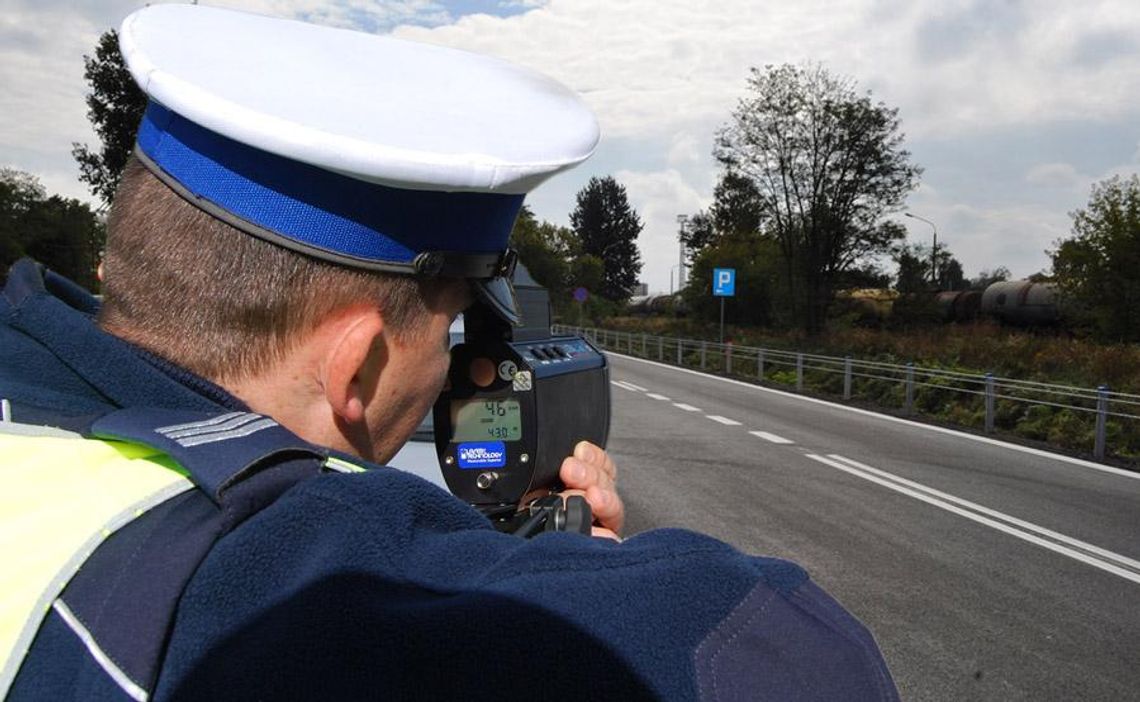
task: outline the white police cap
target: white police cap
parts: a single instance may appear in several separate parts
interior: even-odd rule
[[[588,158],[599,140],[598,126],[591,112],[571,90],[537,73],[491,57],[369,34],[196,5],[156,5],[132,13],[121,26],[120,44],[127,67],[151,100],[139,130],[136,154],[156,175],[192,203],[244,231],[306,254],[347,266],[383,271],[472,278],[480,295],[509,320],[518,322],[518,309],[509,280],[515,260],[506,243],[525,194],[547,178]]]

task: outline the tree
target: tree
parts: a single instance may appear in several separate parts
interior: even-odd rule
[[[88,109],[87,116],[102,144],[98,151],[92,151],[86,144],[72,143],[72,154],[79,164],[81,180],[89,185],[91,192],[108,206],[118,185],[120,177],[133,148],[138,128],[147,104],[147,97],[134,81],[124,63],[119,47],[117,33],[110,29],[99,38],[94,57],[84,56],[84,76],[93,91],[85,98]]]
[[[1007,267],[999,266],[991,270],[985,269],[979,272],[979,275],[967,281],[971,289],[982,290],[997,282],[1007,281],[1011,274]]]
[[[729,323],[762,326],[770,326],[787,321],[787,304],[782,292],[782,272],[779,263],[777,242],[769,237],[730,236],[725,236],[703,249],[694,257],[689,282],[683,293],[686,305],[693,316],[711,322],[719,319],[720,301],[711,294],[714,268],[732,268],[736,270],[736,296],[726,299],[726,319]]]
[[[581,287],[589,291],[594,291],[601,288],[605,273],[604,262],[599,257],[589,254],[576,256],[570,264],[570,284],[575,288]]]
[[[945,291],[959,291],[967,288],[967,283],[961,263],[945,249],[940,249],[937,254],[936,285],[937,289]]]
[[[1057,242],[1057,249],[1051,252],[1055,277],[1062,294],[1083,309],[1103,338],[1118,341],[1140,341],[1140,246],[1140,178],[1135,174],[1126,179],[1117,176],[1094,185],[1087,207],[1072,213],[1073,237]]]
[[[91,289],[97,285],[94,274],[99,253],[103,246],[104,226],[89,206],[76,200],[55,195],[48,197],[44,188],[33,175],[5,167],[0,172],[0,269],[5,271],[16,260],[25,256],[33,257],[51,269]]]
[[[731,235],[744,238],[762,236],[762,226],[764,222],[760,197],[752,182],[731,172],[724,172],[714,189],[714,202],[707,212],[701,211],[689,217],[686,227],[682,230],[681,239],[693,260],[705,248],[717,244],[722,237]]]
[[[717,134],[714,155],[732,176],[752,183],[759,201],[759,212],[779,244],[798,318],[809,333],[820,332],[839,275],[874,255],[886,253],[891,243],[901,237],[901,227],[882,218],[900,207],[905,195],[915,187],[922,170],[908,161],[897,111],[856,92],[851,80],[834,77],[820,66],[798,67],[787,65],[752,70],[746,97],[740,101],[730,120]]]
[[[528,206],[524,205],[517,218],[510,236],[511,246],[518,252],[520,262],[525,266],[535,281],[546,288],[555,307],[561,307],[567,302],[569,277],[569,258],[572,247],[572,231],[536,218]]]
[[[920,244],[916,245],[903,244],[894,248],[893,256],[898,266],[895,289],[901,293],[914,293],[926,291],[953,291],[966,289],[967,285],[961,263],[953,256],[947,247],[940,246],[934,258],[937,265],[933,279],[930,272],[932,258],[929,247]]]
[[[0,270],[5,271],[14,262],[26,254],[28,229],[26,225],[30,214],[46,197],[46,191],[35,177],[27,173],[10,168],[0,168]]]
[[[604,272],[599,290],[593,291],[612,301],[622,301],[628,298],[638,278],[642,265],[636,241],[643,228],[640,218],[629,204],[625,188],[612,177],[601,178],[593,177],[577,195],[575,209],[570,216],[572,227],[580,245],[580,253],[598,257],[604,263]]]
[[[740,237],[752,238],[762,234],[762,228],[765,223],[763,198],[752,181],[732,171],[726,171],[721,176],[714,190],[714,203],[710,209],[710,213],[715,229],[723,234],[728,234]]]
[[[918,247],[903,245],[896,249],[894,255],[897,266],[895,289],[899,292],[905,294],[923,292],[930,289],[929,278],[929,256],[925,255]]]
[[[703,210],[689,216],[681,230],[680,237],[681,242],[685,247],[690,262],[705,248],[716,243],[720,233],[715,227],[713,217]]]

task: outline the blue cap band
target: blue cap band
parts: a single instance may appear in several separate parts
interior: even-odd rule
[[[519,194],[409,190],[365,182],[257,149],[212,132],[151,101],[138,132],[138,149],[190,196],[252,226],[246,230],[315,255],[349,265],[389,264],[410,265],[419,252],[495,253],[504,251],[525,195]]]

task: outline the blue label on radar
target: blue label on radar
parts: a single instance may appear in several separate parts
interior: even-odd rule
[[[458,446],[458,460],[460,468],[494,468],[506,466],[506,450],[504,442],[476,442],[474,443],[463,443]]]

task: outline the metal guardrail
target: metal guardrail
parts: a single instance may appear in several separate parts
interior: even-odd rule
[[[1112,391],[1105,385],[1092,389],[1032,381],[995,377],[992,373],[976,374],[917,366],[913,363],[895,364],[774,349],[594,328],[554,325],[553,332],[582,335],[599,347],[684,367],[690,367],[758,382],[774,382],[795,387],[801,393],[804,389],[806,374],[811,374],[820,390],[851,400],[857,395],[876,395],[873,400],[896,400],[907,415],[923,409],[915,403],[938,404],[946,393],[979,397],[984,410],[984,431],[994,433],[998,401],[1050,407],[1095,416],[1093,455],[1098,461],[1106,458],[1108,418],[1140,421],[1140,395]],[[928,389],[922,398],[915,398],[920,389]]]

